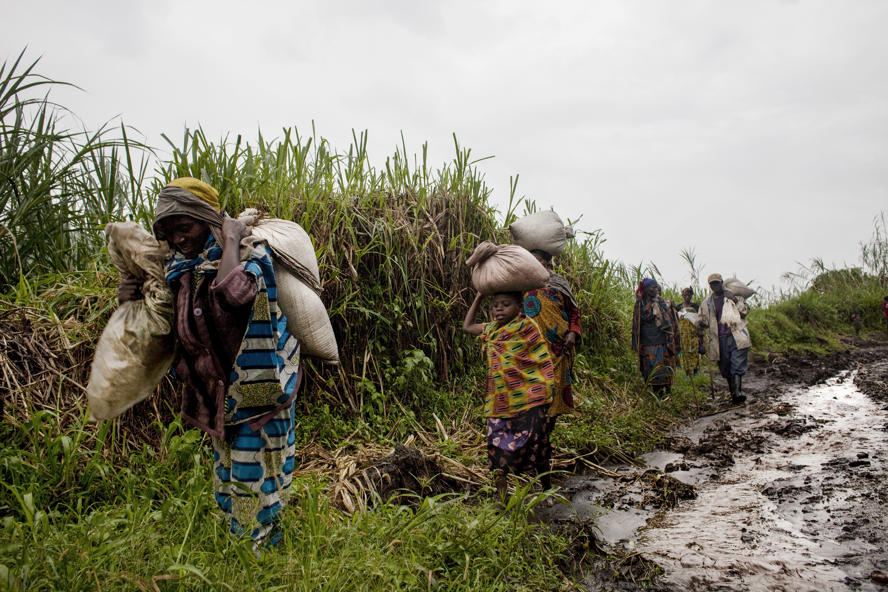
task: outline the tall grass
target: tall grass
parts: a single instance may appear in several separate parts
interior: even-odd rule
[[[340,346],[341,367],[334,368],[308,363],[304,401],[305,429],[320,431],[328,441],[360,427],[365,435],[384,433],[402,437],[413,421],[430,422],[432,413],[458,415],[477,402],[481,369],[478,345],[460,330],[462,316],[473,295],[465,257],[481,240],[507,241],[506,226],[522,208],[527,211],[537,206],[517,194],[517,176],[511,180],[509,209],[502,215],[489,203],[490,191],[477,164],[483,161],[453,138],[453,159],[436,169],[429,164],[427,145],[414,157],[404,142],[376,169],[367,151],[367,132],[355,133],[346,149],[336,149],[313,128],[307,136],[290,127],[272,139],[260,133],[254,142],[239,136],[210,140],[201,129],[185,130],[177,140],[165,135],[169,157],[159,162],[153,175],[147,170],[153,151],[129,140],[125,126],[113,138],[105,128],[96,133],[46,133],[66,111],[44,99],[30,98],[29,92],[48,91],[58,84],[35,73],[36,61],[23,69],[20,58],[4,70],[6,113],[19,113],[13,125],[4,120],[4,133],[30,148],[5,152],[9,171],[37,170],[45,184],[26,183],[21,175],[6,184],[2,223],[8,231],[0,240],[14,241],[21,265],[13,257],[3,261],[4,299],[23,305],[37,304],[26,325],[9,325],[18,331],[37,330],[33,341],[53,347],[67,336],[44,321],[80,331],[86,348],[57,369],[73,386],[86,384],[89,349],[114,305],[114,274],[104,254],[102,228],[109,220],[136,219],[149,226],[156,194],[173,177],[196,176],[218,188],[223,208],[234,216],[246,207],[258,207],[272,216],[298,221],[311,234],[319,261],[325,302]],[[583,348],[598,357],[619,355],[624,349],[625,300],[623,286],[625,269],[601,256],[601,233],[592,233],[586,241],[572,246],[559,260],[560,270],[575,283],[586,327]],[[38,373],[38,379],[13,388],[17,400],[52,401],[55,376]],[[178,396],[166,382],[153,404],[157,418]],[[35,373],[23,359],[6,359],[11,375]],[[124,418],[124,424],[146,426],[135,410]],[[33,131],[25,121],[41,122]]]
[[[48,98],[52,89],[64,84],[39,75],[35,70],[39,60],[25,64],[23,51],[17,58],[0,66],[0,249],[11,256],[0,258],[0,290],[4,291],[36,274],[79,270],[91,263],[102,248],[101,228],[109,221],[132,215],[141,205],[134,202],[146,171],[146,155],[142,146],[130,140],[122,124],[119,130],[106,125],[95,131],[70,129],[65,122],[74,116]]]

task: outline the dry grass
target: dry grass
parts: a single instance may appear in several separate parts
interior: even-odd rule
[[[390,445],[348,438],[333,450],[311,441],[297,451],[297,475],[314,475],[329,482],[328,493],[333,505],[349,512],[362,509],[379,499],[387,500],[404,492],[431,495],[444,492],[474,492],[489,484],[484,437],[479,420],[468,410],[445,422],[435,415],[434,428],[428,429],[414,422],[412,432],[403,443]],[[48,317],[45,311],[0,302],[4,308],[0,315],[0,388],[3,406],[3,421],[20,426],[27,423],[32,414],[40,410],[50,410],[58,417],[62,428],[79,423],[86,405],[85,390],[93,348],[91,334],[77,317],[68,317],[64,322]],[[149,445],[159,448],[164,426],[170,422],[180,394],[168,379],[152,395],[114,421],[114,447],[136,450]],[[594,462],[599,455],[597,448],[581,453],[563,449],[554,451],[553,471],[594,470],[606,475],[611,473]],[[86,427],[95,435],[98,429],[95,423]]]

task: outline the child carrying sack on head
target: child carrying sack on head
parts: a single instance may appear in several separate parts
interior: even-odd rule
[[[518,292],[494,293],[491,298],[491,323],[474,323],[483,296],[479,291],[470,307],[464,321],[463,330],[472,335],[480,336],[488,369],[484,411],[487,427],[488,468],[493,472],[497,489],[501,499],[505,499],[508,474],[536,473],[541,475],[543,489],[550,489],[551,448],[549,440],[548,410],[553,399],[554,369],[547,343],[535,322],[522,313],[522,294]]]

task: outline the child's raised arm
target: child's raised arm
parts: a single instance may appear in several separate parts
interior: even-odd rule
[[[479,323],[474,322],[483,297],[482,293],[478,292],[466,314],[462,328],[465,332],[476,336],[482,333],[484,325]]]

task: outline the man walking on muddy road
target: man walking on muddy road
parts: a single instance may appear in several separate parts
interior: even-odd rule
[[[742,393],[742,380],[748,368],[748,351],[751,343],[745,318],[748,312],[748,307],[743,298],[727,294],[724,289],[722,275],[715,273],[706,278],[712,293],[704,299],[699,312],[699,326],[707,330],[706,347],[709,359],[718,363],[720,373],[728,382],[732,403],[739,404],[747,399]]]

